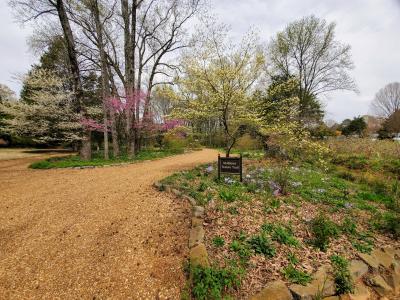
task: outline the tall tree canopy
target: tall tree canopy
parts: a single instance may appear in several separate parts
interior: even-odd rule
[[[103,103],[103,118],[105,158],[108,152],[108,131],[111,131],[113,149],[114,155],[118,155],[119,144],[123,144],[128,154],[133,155],[139,150],[144,133],[144,122],[155,122],[152,118],[152,92],[155,86],[161,83],[170,84],[178,68],[171,59],[176,52],[189,46],[191,40],[186,25],[201,9],[201,0],[115,0],[111,1],[99,0],[10,0],[11,5],[15,9],[17,17],[23,22],[34,22],[38,36],[42,39],[54,40],[52,46],[47,48],[48,57],[40,63],[45,66],[61,57],[67,57],[68,82],[73,93],[76,110],[86,119],[86,108],[95,97],[98,103]],[[89,82],[94,85],[100,82],[102,92],[87,98],[85,91],[85,77],[101,80]],[[82,127],[87,133],[82,145],[82,157],[90,158],[90,128]],[[123,112],[124,116],[116,116],[108,102],[112,99],[113,104],[120,103],[118,112]],[[125,132],[116,132],[122,128],[121,123]],[[56,36],[62,37],[59,41]],[[60,67],[52,65],[51,68]]]
[[[256,121],[255,116],[252,112],[250,104],[252,86],[261,78],[264,67],[264,56],[259,46],[257,38],[254,34],[249,34],[237,46],[233,46],[227,38],[227,31],[225,27],[208,24],[207,31],[199,33],[199,37],[202,42],[191,51],[187,52],[182,61],[183,75],[178,81],[182,98],[181,107],[177,110],[176,115],[182,118],[195,121],[205,121],[216,118],[223,130],[225,139],[226,154],[229,155],[231,149],[241,134],[244,127]]]
[[[298,78],[299,82],[299,92],[300,104],[302,108],[302,113],[304,117],[314,115],[317,119],[321,117],[321,111],[320,106],[316,99],[318,95],[332,91],[341,90],[356,90],[356,86],[348,71],[354,68],[351,56],[351,49],[349,45],[343,44],[336,40],[335,35],[335,23],[327,23],[324,19],[319,19],[314,16],[309,16],[288,24],[286,28],[275,36],[268,45],[268,54],[269,72],[273,75],[278,75],[287,77],[294,76]]]

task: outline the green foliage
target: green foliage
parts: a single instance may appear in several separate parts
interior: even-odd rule
[[[342,127],[341,129],[343,134],[347,136],[353,134],[357,134],[361,136],[367,127],[367,125],[363,117],[359,116],[360,117],[356,117],[352,120],[347,123],[349,124],[342,125]]]
[[[260,141],[254,137],[253,138],[250,134],[246,133],[237,140],[235,147],[235,149],[242,151],[255,150],[257,150],[262,149],[262,145]]]
[[[331,257],[331,261],[334,271],[334,278],[336,285],[336,291],[339,295],[347,293],[352,293],[354,289],[354,284],[353,282],[350,274],[348,261],[344,258],[340,256],[335,255]]]
[[[288,260],[290,264],[294,265],[294,266],[298,264],[299,260],[298,259],[294,253],[289,253],[288,256]]]
[[[326,216],[322,214],[315,218],[311,222],[311,230],[315,238],[312,241],[313,245],[323,251],[326,251],[329,244],[332,238],[337,238],[340,232],[339,227]]]
[[[394,238],[399,239],[400,237],[400,217],[399,213],[393,212],[383,212],[385,213],[375,215],[375,217],[372,221],[373,224],[377,229],[387,233],[392,234]]]
[[[312,280],[312,276],[311,275],[304,272],[295,268],[292,264],[290,264],[282,270],[283,275],[284,273],[285,278],[291,282],[296,284],[307,285]]]
[[[242,262],[245,262],[250,258],[251,254],[251,248],[250,248],[248,243],[244,240],[238,239],[235,240],[234,239],[230,245],[230,249],[235,252],[237,253],[237,254],[240,258]]]
[[[230,266],[226,268],[208,267],[195,266],[191,268],[192,294],[195,299],[202,300],[206,300],[210,299],[215,300],[223,299],[225,293],[231,290],[239,287],[241,282],[241,278],[244,274],[244,270],[236,266]]]
[[[182,126],[178,126],[171,130],[166,133],[163,138],[163,144],[165,149],[173,151],[183,151],[184,148],[188,146],[192,139],[192,133],[190,129],[186,127]]]
[[[243,186],[237,185],[233,185],[231,186],[224,186],[220,187],[218,194],[220,199],[227,202],[233,202],[237,200],[246,200],[247,197],[243,193],[245,189],[244,190]]]
[[[349,217],[346,217],[343,221],[343,222],[340,227],[341,231],[344,233],[351,235],[353,235],[357,234],[357,226],[355,222]]]
[[[213,238],[212,242],[215,247],[220,247],[224,246],[225,242],[224,238],[219,236],[217,236]]]
[[[259,234],[252,237],[251,237],[249,241],[248,242],[250,245],[253,251],[257,254],[262,254],[267,257],[271,257],[275,256],[276,252],[276,250],[274,246],[268,237],[263,233]]]
[[[272,239],[282,244],[293,246],[297,247],[299,245],[299,241],[296,239],[290,226],[285,226],[278,224],[273,224],[267,223],[262,226],[263,231],[270,234]]]

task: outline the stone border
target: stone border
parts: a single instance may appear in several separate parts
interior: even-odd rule
[[[400,250],[393,247],[385,247],[387,248],[375,249],[369,254],[358,253],[359,259],[350,260],[349,267],[350,274],[354,284],[354,294],[336,295],[336,285],[333,278],[330,265],[323,265],[313,275],[313,280],[306,286],[295,284],[287,285],[284,281],[278,280],[268,282],[264,289],[250,298],[250,300],[291,300],[295,299],[304,300],[312,300],[316,298],[326,300],[367,300],[372,299],[371,289],[383,299],[398,299],[385,297],[395,297],[400,295]],[[176,197],[186,199],[192,205],[192,214],[190,234],[188,243],[190,251],[189,260],[191,265],[199,265],[205,267],[210,265],[207,251],[204,242],[205,231],[203,226],[204,220],[205,208],[197,205],[195,199],[168,185],[157,182],[153,186],[159,190],[174,194]]]
[[[168,185],[158,182],[154,183],[154,185],[159,191],[163,191],[174,194],[176,197],[181,198],[188,201],[192,207],[191,227],[190,231],[188,244],[190,251],[189,257],[190,265],[199,265],[205,267],[210,266],[209,262],[208,255],[204,242],[205,231],[203,225],[204,221],[205,209],[203,206],[198,206],[196,200],[188,195],[183,194],[182,192]]]

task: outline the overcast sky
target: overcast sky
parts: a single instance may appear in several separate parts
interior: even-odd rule
[[[328,21],[337,23],[337,39],[351,45],[355,69],[352,74],[358,85],[360,93],[340,92],[330,94],[323,100],[326,104],[327,118],[339,121],[351,117],[368,113],[370,102],[378,90],[389,82],[400,81],[400,0],[263,0],[211,0],[213,8],[212,12],[223,22],[231,26],[233,35],[237,37],[247,32],[250,27],[257,27],[263,41],[267,42],[276,32],[282,30],[286,24],[302,17],[313,14]],[[20,89],[20,83],[14,79],[15,75],[26,73],[35,60],[27,46],[27,38],[30,34],[29,28],[21,28],[13,19],[12,13],[7,4],[7,0],[0,0],[0,82],[9,86],[18,94]]]

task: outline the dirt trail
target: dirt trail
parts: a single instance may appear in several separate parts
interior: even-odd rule
[[[27,158],[9,161],[0,161],[0,299],[178,299],[185,281],[182,266],[188,253],[187,241],[190,222],[189,206],[153,189],[152,183],[178,170],[192,167],[197,164],[215,160],[217,152],[213,150],[203,150],[160,160],[117,167],[77,170],[71,169],[45,170],[29,170],[26,166],[35,159]]]

